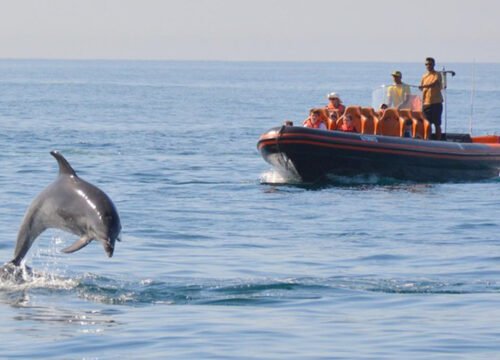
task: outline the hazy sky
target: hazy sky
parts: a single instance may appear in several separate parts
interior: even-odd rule
[[[368,61],[421,62],[424,57],[433,56],[442,62],[500,62],[500,0],[455,1],[451,0],[377,0],[248,0],[0,0],[0,58],[118,59],[215,60],[269,60]]]

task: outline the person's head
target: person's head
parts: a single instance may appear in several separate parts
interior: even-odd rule
[[[402,73],[399,71],[394,71],[392,74],[393,79],[396,84],[401,84],[402,80]]]
[[[321,116],[321,111],[318,109],[314,108],[310,110],[310,116],[312,123],[315,123],[319,121]]]
[[[431,57],[427,57],[425,61],[425,65],[427,70],[429,71],[433,71],[435,66],[435,59]]]
[[[327,95],[329,100],[333,105],[338,106],[341,102],[340,98],[338,94],[334,92],[331,93]]]
[[[384,103],[382,103],[379,108],[378,112],[379,116],[382,116],[385,112],[388,107],[388,105]]]
[[[329,111],[328,114],[330,118],[331,119],[335,121],[337,120],[339,115],[338,110],[331,110],[333,111]]]
[[[352,116],[351,114],[347,114],[346,113],[345,118],[346,125],[351,126],[353,122]]]

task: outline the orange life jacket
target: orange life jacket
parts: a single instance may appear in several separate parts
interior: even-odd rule
[[[304,127],[314,128],[319,129],[322,122],[325,126],[326,129],[327,127],[327,123],[326,125],[322,119],[319,119],[314,125],[309,117],[303,123]]]
[[[347,125],[344,121],[341,126],[340,130],[344,132],[358,132],[355,126],[347,126]]]
[[[341,104],[340,103],[338,107],[336,107],[330,102],[326,105],[327,110],[331,111],[338,110],[341,116],[345,111],[345,106]]]

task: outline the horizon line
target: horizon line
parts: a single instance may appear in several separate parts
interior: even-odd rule
[[[116,62],[120,61],[127,62],[195,62],[218,63],[380,63],[395,64],[399,63],[408,64],[417,64],[422,61],[413,61],[403,60],[399,61],[391,60],[255,60],[227,59],[184,59],[136,58],[74,58],[40,57],[35,57],[31,58],[25,57],[0,57],[0,61],[69,61],[67,62],[76,61],[89,61]],[[500,62],[476,61],[478,60],[468,61],[457,60],[451,61],[444,61],[440,60],[436,63],[467,64],[500,64]]]

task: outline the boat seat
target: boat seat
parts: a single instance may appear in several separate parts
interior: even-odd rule
[[[429,139],[430,133],[431,133],[431,129],[429,121],[426,119],[422,112],[423,111],[412,111],[411,114],[412,114],[412,118],[416,120],[417,122],[415,126],[414,135],[415,138],[425,139]]]
[[[397,136],[401,137],[403,135],[403,131],[404,119],[399,116],[397,109],[393,108],[387,108],[380,119],[376,125],[375,133],[378,135],[393,136]]]
[[[327,129],[329,129],[331,125],[332,120],[329,117],[328,112],[326,108],[320,108],[320,121],[324,122],[324,125],[325,123]]]
[[[359,106],[348,106],[345,110],[343,115],[337,120],[336,127],[338,129],[342,126],[345,116],[349,114],[352,118],[354,127],[355,127],[358,132],[361,132],[363,128],[363,123],[365,118],[361,113],[361,107]]]
[[[364,125],[362,128],[362,133],[367,134],[374,134],[375,132],[375,128],[376,124],[379,120],[378,114],[375,111],[372,107],[361,108],[361,112],[365,119]]]
[[[411,137],[415,139],[416,130],[417,124],[418,126],[418,122],[417,120],[413,118],[411,110],[407,109],[400,109],[399,112],[399,116],[404,119],[404,125],[407,121],[411,121],[412,126],[411,127],[412,131],[411,132]],[[403,129],[403,134],[404,132],[404,127]]]

